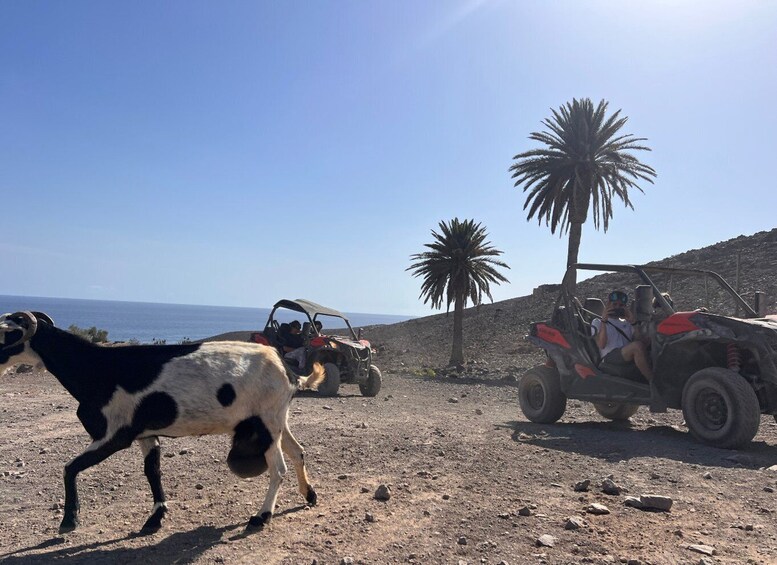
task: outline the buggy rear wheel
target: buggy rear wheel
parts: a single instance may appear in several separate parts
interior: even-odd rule
[[[380,371],[376,365],[370,365],[367,381],[358,385],[363,396],[368,397],[374,397],[379,393],[382,383],[382,376]]]
[[[324,396],[336,396],[340,385],[340,371],[336,364],[330,362],[324,364],[324,368],[326,376],[323,382],[318,387],[319,393]]]
[[[612,402],[593,403],[595,410],[603,417],[615,421],[626,421],[640,409],[638,404]]]
[[[745,446],[752,440],[758,430],[760,422],[760,407],[758,399],[750,384],[736,372],[721,367],[710,367],[699,371],[692,375],[685,385],[682,396],[682,407],[685,420],[692,435],[703,443],[717,447],[735,449]]]
[[[518,387],[520,407],[526,417],[531,421],[537,423],[555,423],[563,414],[566,407],[566,397],[561,390],[558,371],[554,368],[541,365],[531,369],[522,376]]]

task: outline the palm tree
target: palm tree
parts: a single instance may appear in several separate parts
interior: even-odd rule
[[[414,263],[405,270],[413,271],[413,276],[423,278],[420,297],[431,303],[432,308],[440,308],[445,300],[448,313],[452,302],[454,306],[452,354],[448,364],[458,366],[464,365],[463,344],[463,311],[469,298],[474,305],[480,305],[484,294],[493,302],[490,290],[490,283],[510,282],[496,268],[510,268],[507,264],[493,258],[503,254],[488,242],[486,229],[473,220],[460,221],[455,218],[448,223],[439,221],[440,234],[432,230],[434,241],[424,245],[430,250],[410,256]]]
[[[620,110],[606,118],[608,102],[601,100],[596,108],[589,98],[579,100],[574,99],[553,112],[553,117],[542,121],[548,131],[530,133],[529,138],[544,144],[546,148],[530,150],[516,155],[510,170],[516,186],[523,185],[523,192],[529,192],[523,210],[529,209],[527,220],[537,217],[539,224],[544,220],[554,234],[559,227],[563,233],[569,231],[567,266],[577,263],[583,225],[588,217],[589,207],[593,206],[593,226],[598,230],[601,225],[606,232],[613,214],[612,202],[615,195],[628,207],[634,209],[628,192],[631,187],[643,192],[636,182],[642,180],[652,183],[656,173],[653,168],[641,162],[628,151],[651,151],[640,143],[646,138],[637,138],[629,134],[618,134],[629,118],[620,116]]]

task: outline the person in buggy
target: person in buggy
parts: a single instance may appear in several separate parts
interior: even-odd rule
[[[651,319],[655,322],[659,322],[665,319],[672,314],[672,312],[666,311],[663,308],[658,298],[653,298],[652,304],[653,312]],[[671,307],[674,307],[674,303],[673,300],[668,292],[663,292],[662,295],[667,302]]]
[[[603,314],[601,318],[594,319],[591,325],[600,354],[602,363],[613,367],[626,368],[633,363],[645,379],[649,382],[653,380],[653,372],[649,362],[645,343],[641,340],[635,339],[634,330],[636,323],[633,312],[627,307],[628,301],[628,295],[620,290],[614,290],[608,296]]]
[[[302,368],[305,366],[306,357],[305,340],[301,332],[301,324],[297,319],[288,324],[288,332],[283,337],[283,345],[284,357],[287,361],[291,361],[295,362],[297,367]]]

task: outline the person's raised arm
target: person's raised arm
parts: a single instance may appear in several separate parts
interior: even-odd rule
[[[601,324],[598,332],[596,336],[596,342],[599,349],[604,349],[607,344],[607,321],[609,317],[613,312],[614,309],[612,305],[608,302],[605,310],[601,319]]]

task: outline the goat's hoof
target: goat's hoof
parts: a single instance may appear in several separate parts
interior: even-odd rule
[[[59,534],[63,534],[68,533],[73,531],[77,528],[78,524],[78,520],[74,519],[69,519],[65,518],[61,523],[58,530]]]
[[[259,529],[263,528],[268,525],[272,517],[272,512],[264,512],[263,514],[257,515],[251,517],[248,524],[248,529]]]
[[[145,523],[139,533],[142,535],[152,534],[160,530],[162,525],[162,520],[167,511],[167,507],[165,503],[161,503],[156,505],[154,510]]]
[[[311,487],[309,487],[307,496],[305,497],[307,502],[310,506],[315,506],[317,503],[317,494],[315,490]]]

